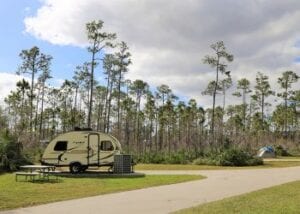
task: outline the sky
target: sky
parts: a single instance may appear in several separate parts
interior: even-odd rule
[[[182,1],[166,0],[22,0],[0,0],[0,102],[15,87],[15,83],[22,77],[14,75],[21,62],[18,54],[24,49],[29,49],[34,46],[38,46],[42,53],[53,55],[52,70],[53,78],[49,84],[59,86],[65,78],[71,79],[76,66],[90,60],[90,55],[86,49],[87,40],[85,30],[85,23],[100,19],[104,21],[104,31],[117,33],[118,41],[125,41],[129,46],[133,62],[126,77],[132,80],[141,79],[149,83],[153,89],[164,83],[169,86],[177,96],[186,101],[194,97],[200,106],[207,107],[212,106],[212,97],[200,95],[206,87],[208,82],[215,79],[215,71],[210,66],[202,64],[202,58],[213,53],[209,46],[216,41],[224,41],[227,50],[234,55],[234,60],[228,67],[235,83],[227,94],[231,94],[236,89],[236,81],[244,77],[249,79],[254,87],[256,73],[260,71],[269,76],[272,90],[278,89],[277,79],[283,71],[291,70],[300,75],[300,0],[250,0],[246,1],[226,0],[188,0]],[[242,101],[232,96],[228,96],[227,104],[236,104]],[[99,66],[96,71],[96,77],[99,81],[103,80],[102,70]],[[300,89],[300,83],[294,86],[294,89]],[[219,98],[219,103],[223,100]]]

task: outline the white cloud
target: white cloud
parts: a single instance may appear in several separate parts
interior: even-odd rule
[[[25,77],[10,73],[4,72],[0,72],[0,104],[2,103],[3,105],[4,101],[4,98],[8,96],[10,92],[16,89],[16,83],[20,80],[24,78],[25,79],[28,81],[29,80]]]
[[[269,75],[272,87],[276,88],[277,79],[281,72],[287,70],[293,70],[299,73],[299,64],[294,63],[294,59],[300,55],[299,47],[295,47],[300,39],[300,2],[296,0],[263,0],[243,1],[227,0],[219,1],[197,0],[176,1],[168,0],[163,1],[157,0],[148,1],[144,0],[44,0],[43,6],[38,10],[36,15],[25,19],[26,31],[38,38],[59,45],[70,45],[83,46],[87,43],[85,32],[85,23],[95,19],[103,19],[105,30],[117,33],[119,39],[127,42],[132,53],[133,63],[127,76],[132,79],[143,79],[153,86],[161,84],[167,84],[178,94],[192,98],[196,98],[201,105],[207,106],[211,104],[211,97],[201,95],[208,82],[214,78],[214,71],[208,66],[202,64],[201,60],[204,55],[212,53],[208,45],[219,40],[224,40],[228,50],[234,54],[235,60],[229,68],[235,80],[245,77],[251,79],[253,86],[256,73],[260,71]],[[229,97],[228,103],[240,102],[233,97]]]

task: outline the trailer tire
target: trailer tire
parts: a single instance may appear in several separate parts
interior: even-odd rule
[[[81,164],[79,162],[75,162],[75,163],[70,164],[69,168],[71,173],[75,174],[80,173],[80,172],[82,168]]]

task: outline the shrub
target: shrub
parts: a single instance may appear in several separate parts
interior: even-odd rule
[[[183,152],[171,153],[170,155],[166,155],[165,158],[164,163],[169,164],[186,164],[190,161],[187,159],[189,159],[186,153],[182,151]]]
[[[158,163],[163,163],[165,159],[162,153],[146,153],[137,157],[134,157],[135,160],[137,160],[137,162],[142,163],[147,163],[147,164],[151,163],[160,164]]]
[[[228,149],[221,153],[218,157],[218,165],[225,166],[242,166],[259,165],[263,164],[262,159],[254,157],[254,156],[240,149]]]
[[[165,152],[151,152],[143,154],[139,156],[134,156],[134,160],[135,160],[139,163],[144,163],[151,164],[149,163],[158,164],[186,164],[190,162],[192,162],[192,160],[196,158],[195,153],[191,152],[187,152],[183,150],[181,150],[181,151],[169,153]]]
[[[20,165],[29,164],[31,163],[26,159],[22,153],[22,147],[20,143],[15,143],[12,138],[6,135],[2,135],[1,137],[0,135],[0,172],[3,171],[14,171],[18,169]]]
[[[198,165],[204,164],[208,165],[229,166],[245,166],[262,165],[263,163],[262,159],[254,156],[247,152],[241,149],[234,148],[230,148],[222,151],[214,152],[209,153],[206,157],[199,158],[195,160],[194,159],[194,164],[200,164]]]
[[[206,157],[202,157],[195,159],[193,162],[193,164],[198,165],[217,165],[216,160],[212,158]]]
[[[279,145],[275,147],[275,151],[276,155],[281,156],[290,156],[290,155],[285,148],[282,147],[284,146]]]

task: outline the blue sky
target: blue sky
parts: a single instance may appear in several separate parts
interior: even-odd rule
[[[36,1],[16,1],[18,0],[7,1],[1,0],[0,14],[1,14],[0,24],[1,28],[0,39],[0,47],[1,45],[0,57],[1,69],[4,71],[11,71],[16,69],[16,57],[20,51],[20,49],[29,47],[36,43],[35,39],[34,39],[29,35],[22,34],[22,31],[24,31],[24,27],[23,20],[26,14],[25,8],[31,5],[32,9],[36,8],[38,5]]]
[[[13,0],[7,1],[1,0],[0,15],[1,13],[0,25],[1,29],[0,38],[0,71],[4,72],[15,73],[18,67],[22,63],[19,57],[19,53],[24,49],[29,49],[35,46],[39,47],[41,52],[53,56],[52,65],[52,76],[57,78],[49,82],[53,85],[57,85],[59,80],[67,79],[72,77],[75,67],[81,63],[90,59],[90,57],[85,48],[80,48],[75,46],[55,45],[37,38],[26,32],[24,22],[25,17],[35,15],[37,10],[41,6],[41,2],[36,0]]]

